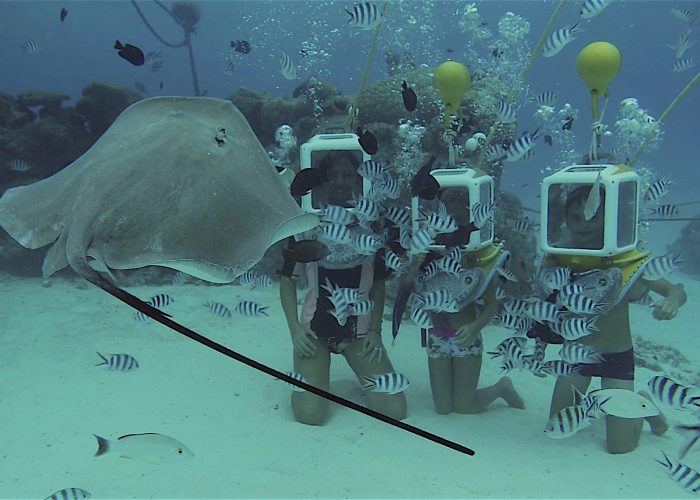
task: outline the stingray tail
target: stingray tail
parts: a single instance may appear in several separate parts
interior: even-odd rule
[[[409,280],[399,291],[395,300],[392,316],[392,344],[394,343],[399,332],[400,325],[410,296],[414,289],[414,280]]]
[[[286,374],[219,344],[171,319],[169,315],[157,309],[136,297],[121,289],[90,267],[84,257],[70,259],[71,267],[84,278],[123,302],[146,314],[155,320],[175,331],[207,347],[223,354],[250,367],[274,377],[279,378],[293,385],[302,383]],[[474,451],[458,443],[452,441],[373,410],[319,388],[304,383],[298,386],[311,392],[318,396],[419,436],[462,453],[474,456]],[[104,445],[96,435],[98,442],[98,453],[102,450],[106,450]]]

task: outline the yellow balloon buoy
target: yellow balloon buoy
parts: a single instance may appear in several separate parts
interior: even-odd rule
[[[621,55],[619,51],[615,46],[608,42],[598,41],[588,45],[581,50],[577,58],[576,65],[576,69],[579,76],[587,85],[591,94],[593,102],[592,104],[594,121],[598,119],[597,104],[598,97],[603,96],[608,96],[608,86],[618,73],[621,66]]]
[[[440,95],[445,105],[445,127],[449,129],[451,118],[451,114],[454,113],[461,119],[463,115],[460,105],[462,97],[469,88],[471,83],[469,73],[467,69],[463,64],[453,61],[448,61],[443,63],[435,69],[433,79],[433,85]]]

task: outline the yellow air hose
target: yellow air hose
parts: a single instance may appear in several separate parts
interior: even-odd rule
[[[358,91],[352,103],[346,122],[346,127],[349,131],[353,131],[353,123],[357,109],[357,104],[364,88],[370,67],[377,44],[381,28],[385,20],[385,15],[390,1],[386,0],[383,3],[381,12],[382,22],[375,28],[370,48],[365,66],[362,73]]]
[[[535,59],[539,56],[546,41],[553,28],[559,13],[566,3],[566,0],[560,0],[543,32],[534,49],[528,62],[520,75],[519,80],[522,84]],[[482,147],[477,161],[476,168],[481,170],[484,159],[486,150],[490,144],[496,129],[498,121],[490,127],[489,132]],[[510,103],[519,89],[512,90],[507,99]]]
[[[700,71],[674,99],[662,114],[657,118],[657,123],[662,123],[694,86],[700,82]],[[628,162],[628,166],[631,168],[635,165],[655,134],[651,133],[646,138],[640,146],[632,159]]]

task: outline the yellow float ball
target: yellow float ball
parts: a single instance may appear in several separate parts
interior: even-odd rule
[[[459,109],[459,105],[464,94],[469,88],[471,83],[469,73],[467,69],[463,64],[453,61],[448,61],[443,63],[435,69],[433,79],[433,85],[439,93],[443,100],[446,106],[455,110]]]
[[[576,65],[577,72],[579,76],[587,85],[592,94],[599,95],[608,95],[608,85],[619,72],[621,65],[621,55],[618,49],[610,43],[602,41],[598,41],[588,45],[581,50],[577,58]]]

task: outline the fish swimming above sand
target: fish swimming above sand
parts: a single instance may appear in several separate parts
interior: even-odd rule
[[[194,459],[194,453],[185,445],[177,439],[157,433],[143,433],[139,434],[129,434],[121,436],[115,441],[111,441],[95,434],[98,444],[98,448],[95,457],[109,454],[119,455],[119,458],[132,459],[156,465],[171,463],[184,463]]]

